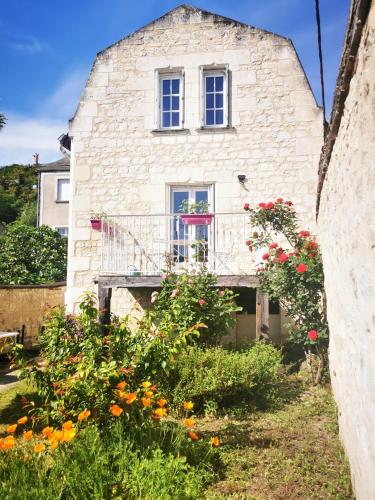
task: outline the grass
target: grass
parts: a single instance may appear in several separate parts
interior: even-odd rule
[[[350,483],[350,471],[338,437],[336,408],[329,387],[308,387],[296,376],[289,376],[284,384],[283,399],[272,409],[256,413],[245,408],[232,409],[227,415],[220,413],[220,417],[207,417],[198,420],[198,431],[203,434],[208,433],[217,433],[220,437],[221,445],[219,449],[223,465],[216,480],[205,492],[190,498],[221,499],[287,500],[335,499],[339,500],[353,499]],[[25,382],[21,382],[8,390],[0,393],[0,431],[24,414],[21,402],[21,395],[31,396],[33,388],[27,386]],[[140,498],[135,495],[128,498]]]

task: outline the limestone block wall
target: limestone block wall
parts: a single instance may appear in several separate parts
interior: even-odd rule
[[[322,193],[318,226],[323,255],[329,321],[331,336],[329,349],[332,384],[339,411],[340,432],[351,466],[354,489],[359,500],[375,499],[375,287],[375,62],[375,4],[373,3],[363,32],[355,69],[341,122]]]
[[[70,128],[72,138],[70,226],[67,302],[72,309],[83,290],[94,288],[93,281],[100,268],[100,233],[91,231],[88,225],[90,211],[103,211],[112,215],[168,213],[169,186],[183,184],[209,184],[214,186],[215,194],[214,209],[218,212],[240,211],[245,201],[256,203],[282,196],[295,202],[306,227],[314,230],[314,210],[317,166],[322,140],[322,116],[291,42],[286,38],[183,5],[98,54]],[[203,131],[200,126],[200,66],[213,65],[228,66],[230,78],[230,128]],[[185,93],[185,119],[183,132],[155,133],[156,70],[179,68],[184,71]],[[244,188],[238,181],[238,174],[246,174],[247,182]]]
[[[10,286],[0,286],[0,331],[16,331],[21,330],[23,325],[25,326],[25,333],[24,344],[27,349],[36,346],[38,334],[48,311],[55,307],[64,305],[64,295],[66,290],[65,283],[58,283],[50,285]]]

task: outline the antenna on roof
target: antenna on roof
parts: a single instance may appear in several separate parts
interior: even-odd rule
[[[39,164],[39,153],[35,153],[32,155],[35,161],[35,165],[38,166]]]

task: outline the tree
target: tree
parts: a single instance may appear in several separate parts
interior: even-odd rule
[[[4,115],[0,113],[0,130],[4,127],[6,122],[6,118],[5,115]]]
[[[273,300],[278,300],[292,321],[290,332],[290,340],[304,349],[308,365],[314,377],[314,383],[320,383],[327,361],[328,336],[329,332],[326,315],[323,267],[319,247],[314,237],[307,231],[298,229],[298,220],[292,202],[278,198],[275,202],[261,203],[255,208],[250,208],[249,204],[245,204],[244,209],[249,212],[252,227],[259,228],[246,243],[250,249],[263,249],[262,263],[258,268],[257,273],[260,283],[260,289]],[[313,366],[314,355],[318,360],[318,367]]]
[[[62,238],[58,232],[47,226],[42,226],[38,228],[17,223],[13,223],[8,225],[0,239],[0,283],[5,284],[35,284],[62,281],[66,279],[67,256],[67,238]]]

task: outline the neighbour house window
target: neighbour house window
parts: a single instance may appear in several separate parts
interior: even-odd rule
[[[66,237],[68,236],[69,228],[67,227],[55,227],[55,230],[59,233],[61,237]]]
[[[70,180],[65,178],[66,179],[57,179],[57,184],[56,201],[59,202],[67,202],[69,201],[70,189]]]
[[[228,72],[227,68],[218,70],[202,69],[202,74],[201,83],[203,92],[202,115],[202,126],[210,128],[225,127],[229,125],[228,110]]]
[[[177,129],[183,127],[183,74],[167,75],[160,74],[159,77],[159,113],[158,128],[163,129]]]

